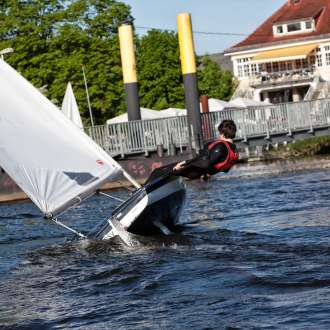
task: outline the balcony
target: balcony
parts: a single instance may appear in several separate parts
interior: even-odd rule
[[[267,72],[261,72],[256,74],[254,78],[252,78],[250,86],[254,88],[262,88],[274,86],[278,86],[290,84],[300,84],[306,82],[312,82],[314,77],[314,69],[310,68],[306,68],[302,69],[297,69],[289,71]]]

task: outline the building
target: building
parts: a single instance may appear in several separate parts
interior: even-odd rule
[[[225,51],[225,55],[230,57],[233,63],[234,73],[240,83],[233,97],[247,97],[255,100],[275,103],[290,102],[323,98],[330,96],[330,0],[287,0],[280,9],[273,14],[250,35],[244,40]]]

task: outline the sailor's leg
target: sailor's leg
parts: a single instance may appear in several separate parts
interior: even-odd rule
[[[160,229],[160,231],[165,235],[169,235],[173,233],[163,224],[159,221],[155,220],[154,222],[153,220],[153,223],[156,227]]]

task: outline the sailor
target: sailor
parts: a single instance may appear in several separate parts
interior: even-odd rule
[[[196,179],[200,178],[205,181],[212,175],[222,172],[227,173],[237,161],[239,156],[237,149],[233,141],[236,134],[236,126],[233,120],[223,120],[218,127],[220,138],[207,144],[198,156],[192,159],[177,163],[173,168],[172,174],[178,176],[183,176],[192,179]]]

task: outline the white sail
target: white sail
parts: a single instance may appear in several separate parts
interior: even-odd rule
[[[75,96],[74,95],[72,87],[70,81],[67,85],[67,86],[64,98],[62,104],[61,109],[62,111],[66,116],[68,118],[78,127],[83,130],[83,125],[79,111]]]
[[[93,193],[106,179],[114,179],[123,169],[100,147],[70,121],[43,95],[4,61],[0,59],[0,165],[25,192],[46,216],[53,216]]]

